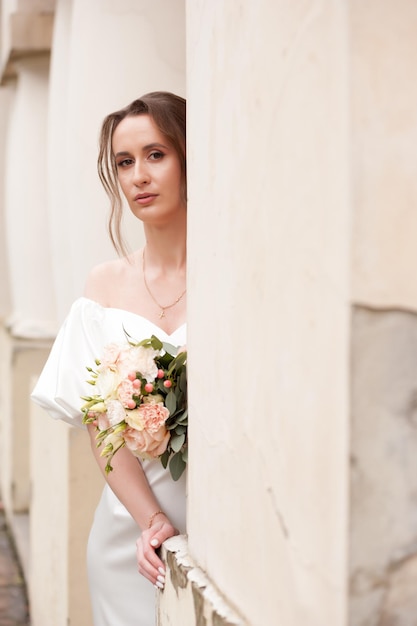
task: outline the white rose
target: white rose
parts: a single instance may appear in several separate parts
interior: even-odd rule
[[[118,362],[118,365],[122,379],[123,378],[127,377],[130,372],[140,372],[143,377],[149,382],[153,382],[157,375],[158,369],[154,360],[160,353],[160,351],[142,346],[130,346],[121,352]]]
[[[108,420],[110,425],[114,427],[115,426],[125,419],[126,415],[125,409],[121,403],[117,400],[111,400],[106,403],[107,407],[107,414]]]
[[[105,399],[109,398],[114,397],[118,386],[120,382],[120,376],[118,372],[112,369],[108,368],[99,368],[95,386],[97,390],[98,395]]]

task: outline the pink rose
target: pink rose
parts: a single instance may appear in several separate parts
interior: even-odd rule
[[[123,406],[130,409],[134,408],[135,404],[133,400],[133,394],[137,395],[139,390],[134,386],[132,381],[128,379],[124,379],[119,385],[117,389],[117,395],[119,400]]]
[[[145,430],[137,430],[133,428],[127,427],[123,433],[123,436],[127,447],[134,455],[144,459],[152,460],[161,456],[165,451],[169,442],[170,434],[162,424],[158,431],[151,433]]]
[[[145,429],[152,433],[159,431],[160,427],[165,423],[169,416],[169,410],[164,406],[162,402],[153,403],[149,401],[148,403],[144,403],[139,406],[138,409],[142,418]]]

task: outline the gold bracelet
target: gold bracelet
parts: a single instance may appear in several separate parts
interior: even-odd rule
[[[160,514],[164,514],[165,513],[161,510],[157,510],[159,511],[154,512],[150,517],[148,524],[148,529],[150,529],[152,525],[152,523],[155,517]]]

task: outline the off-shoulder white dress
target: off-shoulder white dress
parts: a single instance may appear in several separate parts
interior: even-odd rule
[[[91,395],[91,388],[86,381],[88,377],[86,365],[94,367],[95,358],[99,358],[105,345],[112,342],[121,342],[125,340],[124,329],[135,339],[140,340],[153,334],[174,345],[186,345],[186,328],[185,324],[170,335],[145,318],[121,309],[105,308],[86,298],[76,300],[59,332],[48,359],[31,397],[53,417],[83,428],[80,395]],[[94,619],[94,626],[155,626],[155,590],[151,583],[137,572],[135,543],[141,532],[125,508],[106,484],[96,511],[87,547],[87,560],[89,580]],[[144,461],[143,466],[150,485],[160,505],[180,532],[185,532],[186,473],[175,483],[159,461]]]

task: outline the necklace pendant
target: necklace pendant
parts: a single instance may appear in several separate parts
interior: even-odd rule
[[[165,312],[162,308],[161,311],[159,314],[159,319],[161,319],[165,317]]]

